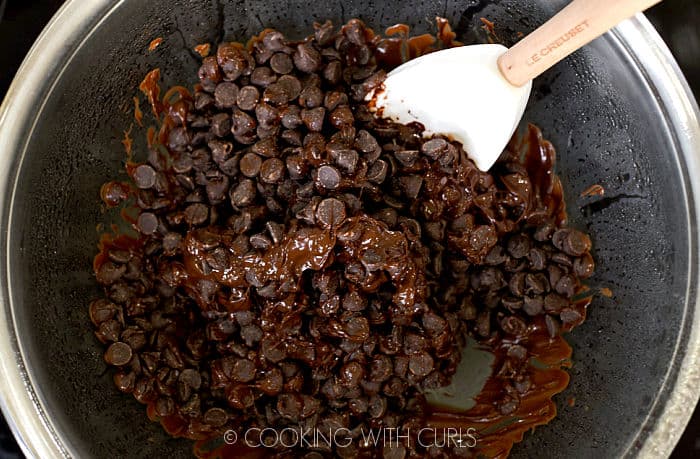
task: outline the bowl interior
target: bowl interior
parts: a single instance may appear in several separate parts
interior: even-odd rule
[[[110,220],[101,210],[98,188],[106,180],[123,177],[124,151],[120,141],[133,122],[131,101],[143,76],[153,67],[161,67],[164,85],[196,82],[197,59],[192,50],[196,44],[227,39],[244,39],[266,27],[276,27],[292,37],[308,35],[314,21],[332,19],[337,25],[356,16],[378,30],[402,21],[420,32],[429,31],[436,14],[448,18],[463,42],[484,41],[480,17],[495,21],[497,34],[507,44],[536,27],[563,5],[561,1],[367,0],[324,0],[310,8],[305,0],[254,1],[123,0],[75,49],[63,72],[48,82],[44,106],[37,107],[36,122],[18,167],[9,238],[12,302],[24,359],[38,395],[67,451],[75,456],[184,457],[191,455],[189,442],[169,439],[145,415],[142,405],[115,390],[87,316],[87,303],[99,295],[91,268],[98,238],[97,224]],[[591,457],[602,451],[614,457],[635,451],[645,422],[653,422],[656,403],[665,399],[665,382],[674,378],[678,363],[676,355],[687,302],[690,224],[681,158],[674,142],[674,134],[643,73],[623,42],[608,34],[537,79],[525,120],[538,124],[559,151],[558,168],[568,198],[570,221],[592,235],[598,271],[589,286],[612,289],[613,297],[597,296],[590,307],[588,320],[567,338],[575,350],[571,385],[558,399],[559,417],[514,448],[514,457],[550,456]],[[605,196],[579,197],[593,183],[604,186]],[[148,42],[157,37],[165,39],[155,52],[147,53]],[[144,133],[134,130],[137,148]]]

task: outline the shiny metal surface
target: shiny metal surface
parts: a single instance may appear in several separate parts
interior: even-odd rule
[[[647,416],[635,440],[639,447],[639,457],[654,458],[669,456],[680,437],[691,416],[700,396],[700,303],[697,298],[698,288],[697,278],[699,253],[697,217],[700,213],[700,112],[691,90],[668,49],[650,23],[639,15],[634,21],[627,21],[615,29],[614,36],[636,57],[638,64],[644,69],[648,83],[657,91],[659,103],[665,111],[669,125],[674,127],[676,141],[681,151],[685,152],[683,159],[686,164],[679,164],[687,181],[682,193],[689,198],[688,211],[693,217],[687,230],[694,240],[695,255],[690,258],[688,269],[691,274],[686,297],[689,301],[683,326],[688,332],[687,342],[678,347],[677,356],[678,374],[675,381],[667,379],[665,399],[659,398],[652,410]],[[633,46],[643,42],[648,46]],[[636,448],[631,446],[628,455]]]
[[[0,110],[0,222],[3,261],[0,297],[0,367],[5,383],[0,390],[0,402],[26,454],[33,457],[81,457],[103,451],[84,443],[88,441],[103,442],[102,438],[79,438],[79,432],[56,401],[55,389],[38,363],[36,342],[30,338],[32,316],[25,314],[30,305],[24,301],[28,294],[23,275],[18,255],[26,248],[22,235],[12,234],[26,214],[27,192],[20,177],[33,136],[40,135],[41,123],[49,98],[61,84],[76,55],[84,51],[83,46],[106,20],[116,21],[122,12],[121,6],[129,1],[89,0],[71,0],[64,5],[44,31],[25,60]],[[672,229],[688,244],[681,260],[686,277],[678,281],[685,285],[679,308],[682,312],[673,330],[658,330],[674,334],[669,340],[671,358],[666,362],[653,399],[639,420],[634,420],[636,433],[618,441],[627,445],[615,451],[620,456],[667,457],[682,432],[700,393],[700,306],[698,302],[698,216],[700,212],[700,131],[697,105],[693,100],[687,85],[664,44],[646,20],[640,16],[623,24],[614,31],[592,45],[594,51],[626,61],[638,71],[629,81],[641,81],[638,91],[646,97],[640,107],[659,112],[658,128],[670,150],[657,153],[668,155],[666,167],[676,171],[679,180],[675,185],[679,207],[684,213],[684,223]],[[536,439],[528,439],[522,448],[516,446],[515,455],[527,456],[528,448],[536,448]],[[547,428],[575,430],[563,416]],[[576,174],[569,174],[569,197],[575,189]],[[99,347],[83,339],[84,346],[92,348],[85,355],[100,351]],[[593,373],[574,375],[574,382],[594,377]],[[575,338],[596,330],[584,328],[576,332]],[[90,398],[89,386],[74,388],[86,391],[83,396]],[[96,392],[109,390],[108,385],[91,388]],[[637,378],[645,377],[646,368],[639,368]],[[565,174],[573,170],[573,165],[563,164]],[[73,306],[85,309],[89,298],[84,298],[84,303]],[[179,445],[170,446],[174,450],[188,452]],[[96,239],[85,244],[93,248]],[[589,441],[582,432],[581,441]],[[79,269],[90,271],[88,266]]]
[[[15,331],[16,320],[11,302],[11,287],[12,263],[7,256],[7,228],[10,224],[10,211],[14,193],[12,176],[21,162],[27,134],[33,130],[32,115],[36,114],[36,108],[41,106],[43,97],[50,88],[45,87],[46,75],[60,75],[71,54],[71,48],[84,39],[94,27],[111,2],[107,1],[82,2],[78,0],[66,3],[56,14],[43,31],[26,57],[7,93],[0,109],[0,181],[3,185],[0,195],[0,217],[3,222],[2,240],[3,266],[1,293],[2,310],[0,320],[0,368],[4,381],[0,403],[3,412],[25,455],[36,458],[71,457],[69,451],[65,448],[61,436],[40,402],[23,357],[21,343]],[[44,92],[36,91],[43,87]]]

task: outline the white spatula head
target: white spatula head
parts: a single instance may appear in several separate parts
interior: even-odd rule
[[[412,60],[390,72],[382,87],[372,95],[379,116],[404,124],[419,122],[426,128],[425,135],[442,134],[462,143],[468,155],[482,171],[486,171],[495,163],[519,124],[530,94],[532,82],[518,88],[505,80],[498,67],[497,60],[508,48],[494,43],[452,48],[428,54]]]

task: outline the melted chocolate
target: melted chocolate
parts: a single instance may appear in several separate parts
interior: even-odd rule
[[[414,261],[405,235],[388,229],[384,224],[366,215],[347,219],[340,227],[323,229],[291,226],[277,245],[264,252],[242,252],[236,247],[236,234],[225,228],[212,226],[189,231],[184,239],[185,254],[182,264],[172,263],[162,275],[171,287],[187,289],[204,312],[234,312],[250,309],[250,278],[254,276],[262,285],[271,281],[292,286],[281,302],[286,310],[294,310],[304,271],[321,271],[336,262],[343,263],[361,260],[368,250],[380,253],[383,263],[377,271],[389,273],[389,279],[368,277],[362,287],[365,292],[375,292],[379,284],[390,281],[395,289],[393,303],[408,310],[424,299],[424,275]],[[506,383],[496,373],[508,361],[506,353],[514,341],[484,340],[482,345],[495,354],[494,373],[476,399],[477,405],[465,412],[452,412],[444,408],[428,408],[427,427],[473,427],[477,429],[478,446],[475,452],[490,457],[506,457],[515,442],[521,441],[525,432],[550,421],[556,414],[556,407],[551,398],[566,388],[570,376],[562,368],[571,356],[572,349],[560,335],[552,337],[543,319],[537,319],[513,339],[527,350],[531,361],[527,368],[530,385],[519,397],[518,408],[505,416],[497,404],[507,389]],[[519,212],[515,221],[496,214],[488,203],[474,201],[481,213],[475,217],[485,230],[482,239],[499,238],[512,231],[515,224],[538,225],[551,219],[559,226],[566,222],[562,185],[554,171],[556,152],[537,127],[531,125],[523,139],[512,141],[507,154],[516,157],[524,150],[523,171],[494,175],[512,195]],[[389,68],[434,50],[460,45],[446,20],[438,18],[438,36],[426,35],[411,37],[407,25],[398,25],[388,28],[385,37],[367,35],[373,44],[377,62]],[[176,86],[167,91],[161,100],[159,83],[160,71],[156,69],[148,74],[139,87],[148,100],[160,128],[147,130],[149,148],[167,144],[168,135],[175,126],[184,126],[192,106],[192,94],[185,88]],[[151,420],[158,420],[170,435],[198,440],[194,450],[198,457],[266,457],[266,450],[221,444],[220,432],[208,431],[205,426],[188,424],[180,415],[157,417],[154,403],[149,403],[148,413]],[[471,205],[477,191],[495,178],[464,162],[456,167],[454,188],[459,195],[449,197],[454,207]],[[94,268],[97,273],[112,249],[141,251],[144,241],[121,236],[115,238],[104,235],[100,243],[100,252],[94,259]],[[217,282],[239,293],[223,301],[213,302],[198,295],[197,283],[204,280]],[[102,186],[101,197],[108,207],[115,207],[136,192],[127,184],[112,182]],[[472,263],[480,263],[486,254],[482,247],[471,243],[474,232],[452,242]],[[227,262],[223,268],[205,267],[204,256],[207,245],[217,245],[225,250]],[[430,171],[424,177],[426,189],[442,190],[445,184],[434,185],[444,178]],[[591,297],[586,297],[572,305],[583,321]],[[264,38],[265,31],[248,42],[248,50]],[[434,199],[437,204],[447,198],[436,191]],[[142,115],[136,102],[136,119],[140,126]],[[129,162],[126,169],[132,175],[136,165]],[[204,56],[209,52],[203,46],[196,49]],[[125,147],[130,154],[131,143],[125,142]],[[569,330],[575,324],[567,324],[562,329]],[[164,161],[168,160],[167,153],[160,153]],[[579,293],[586,291],[578,285]]]

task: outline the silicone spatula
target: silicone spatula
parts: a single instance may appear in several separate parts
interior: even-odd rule
[[[509,49],[499,44],[484,44],[458,47],[434,52],[409,61],[390,72],[380,88],[368,96],[378,115],[405,124],[419,121],[426,129],[426,135],[442,134],[462,143],[467,153],[479,169],[486,171],[495,163],[520,122],[532,89],[532,80],[567,56],[609,30],[623,20],[661,1],[659,0],[574,0],[547,22]]]

